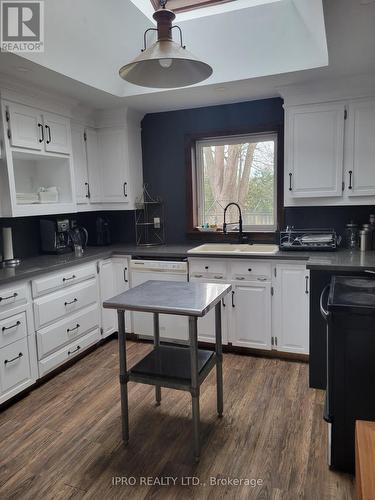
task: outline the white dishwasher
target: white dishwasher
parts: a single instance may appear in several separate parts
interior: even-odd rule
[[[188,271],[187,262],[173,261],[137,260],[132,260],[130,264],[130,273],[131,287],[137,286],[149,280],[166,281],[188,281]],[[188,318],[183,316],[159,314],[160,337],[164,340],[179,340],[188,341]],[[143,338],[153,338],[153,314],[142,312],[132,312],[133,318],[133,332]]]

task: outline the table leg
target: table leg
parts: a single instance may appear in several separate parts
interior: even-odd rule
[[[128,406],[128,393],[127,386],[128,380],[126,358],[126,344],[125,321],[125,311],[121,310],[117,310],[118,320],[118,334],[119,352],[120,374],[121,407],[122,427],[122,434],[125,445],[128,444],[129,438],[129,429]]]
[[[223,357],[222,352],[222,334],[221,311],[221,301],[215,307],[215,336],[216,342],[215,346],[216,356],[216,368],[217,390],[217,412],[219,417],[223,417],[223,384],[222,361]]]
[[[193,432],[194,446],[194,457],[196,462],[198,462],[200,458],[200,414],[199,403],[198,360],[197,324],[197,317],[189,317],[189,329],[190,347],[191,369],[191,384],[192,406]]]
[[[153,320],[154,340],[154,349],[157,349],[160,345],[160,337],[159,318],[159,314],[154,312],[153,316]],[[156,406],[159,406],[161,401],[161,387],[157,385],[156,387],[155,385],[155,392]]]

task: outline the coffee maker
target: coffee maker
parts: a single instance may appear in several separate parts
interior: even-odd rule
[[[66,218],[56,219],[44,219],[40,219],[40,227],[41,249],[43,253],[54,254],[61,254],[70,252],[73,250],[73,246],[70,234],[70,220]]]

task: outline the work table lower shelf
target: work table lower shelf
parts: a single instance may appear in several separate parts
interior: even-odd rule
[[[190,390],[191,386],[191,369],[190,350],[188,347],[162,344],[153,350],[128,371],[129,380],[148,384],[184,390]],[[207,350],[198,349],[198,376],[200,385],[206,377],[215,363],[216,357],[215,352]]]

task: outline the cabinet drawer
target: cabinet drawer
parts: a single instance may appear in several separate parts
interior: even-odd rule
[[[24,336],[24,338],[13,343],[5,347],[0,350],[0,378],[1,392],[5,393],[32,380],[32,374],[28,344],[28,338]]]
[[[88,332],[99,326],[99,310],[98,303],[84,310],[69,316],[69,317],[42,329],[37,332],[38,360],[42,359],[63,346],[68,344],[81,337]]]
[[[11,343],[21,339],[27,336],[27,324],[26,313],[22,311],[22,313],[10,316],[10,317],[0,320],[0,348],[1,348]]]
[[[52,354],[39,362],[39,373],[41,377],[52,370],[68,361],[84,351],[86,349],[100,340],[100,335],[99,328],[98,328],[84,336]]]
[[[26,304],[28,299],[27,294],[27,290],[25,285],[21,285],[19,286],[15,286],[10,288],[2,289],[0,291],[0,312],[17,307],[23,304]]]
[[[34,302],[35,328],[38,329],[83,308],[98,301],[98,291],[96,279],[91,279],[80,284],[71,286],[66,290],[62,290],[37,299]]]
[[[200,278],[205,277],[213,279],[225,279],[227,272],[227,266],[225,260],[207,259],[189,259],[189,272],[190,276],[196,278]]]
[[[245,280],[250,281],[271,281],[271,264],[269,263],[250,261],[240,261],[232,261],[230,265],[230,269],[231,279],[235,281],[243,281]]]
[[[86,266],[69,268],[61,272],[48,275],[32,281],[32,291],[34,298],[56,290],[67,287],[96,276],[97,272],[96,269],[96,265],[92,263],[92,264]]]

